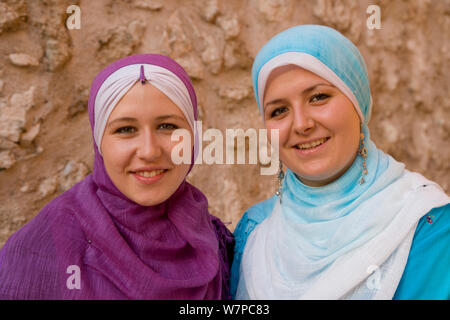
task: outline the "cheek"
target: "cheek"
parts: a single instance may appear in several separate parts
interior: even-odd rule
[[[314,116],[323,126],[331,131],[335,132],[336,134],[340,133],[349,136],[354,136],[354,133],[357,132],[359,137],[360,125],[360,119],[352,104],[349,99],[342,95],[339,96],[334,98],[330,104],[325,108],[321,109],[317,109],[316,108],[317,112]]]
[[[190,166],[191,165],[184,164],[180,164],[178,165],[174,165],[163,185],[159,188],[160,192],[162,192],[162,195],[167,198],[171,196],[178,188],[183,181],[185,180],[189,170]]]
[[[181,165],[176,165],[175,170],[174,169],[176,184],[178,185],[185,179],[188,173],[190,166],[189,164],[179,164]]]
[[[327,124],[328,129],[334,134],[338,143],[337,147],[344,158],[353,158],[358,150],[360,138],[360,120],[352,104],[346,101],[343,102],[343,103],[333,108],[333,113],[323,122]]]
[[[279,121],[270,120],[265,122],[265,124],[267,131],[267,137],[269,142],[273,145],[272,136],[275,136],[274,132],[271,131],[273,130],[277,130],[278,132],[278,141],[277,141],[280,147],[284,144],[289,140],[290,130],[290,124],[288,119],[287,118]]]
[[[105,166],[107,171],[111,171],[115,172],[120,171],[129,163],[133,148],[133,144],[128,141],[122,140],[119,141],[111,137],[105,137],[102,143],[102,155]]]
[[[184,153],[184,150],[190,150],[192,156],[194,149],[193,151],[194,143],[191,133],[189,137],[180,136],[177,140],[172,141],[171,136],[166,137],[162,137],[160,141],[160,145],[163,151],[164,157],[169,160],[173,164],[172,157],[172,152],[175,147],[176,149],[174,151],[177,156],[183,157]]]
[[[347,135],[348,144],[349,148],[356,152],[357,151],[359,147],[360,137],[360,130],[359,121],[357,124],[352,126],[348,126]]]

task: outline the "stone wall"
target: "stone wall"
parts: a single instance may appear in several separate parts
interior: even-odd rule
[[[171,56],[183,65],[193,80],[197,92],[203,129],[216,128],[224,132],[226,128],[262,128],[262,123],[253,97],[250,74],[252,60],[265,42],[280,31],[298,24],[323,24],[334,27],[353,40],[365,57],[369,71],[374,100],[374,107],[370,127],[373,139],[379,147],[405,163],[408,169],[416,171],[441,184],[448,193],[450,186],[450,153],[449,142],[450,126],[449,73],[450,51],[448,37],[450,26],[450,0],[398,0],[392,1],[310,0],[82,0],[0,0],[0,248],[12,233],[37,214],[44,205],[91,172],[93,154],[87,106],[90,83],[99,70],[113,60],[135,53],[161,53]],[[211,213],[231,223],[229,227],[232,231],[242,214],[249,206],[272,195],[276,187],[276,177],[260,175],[260,165],[202,165],[195,166],[188,179],[208,196]],[[368,30],[366,9],[371,3],[381,7],[381,29]],[[72,3],[81,7],[81,28],[70,30],[65,26],[69,15],[66,10]]]

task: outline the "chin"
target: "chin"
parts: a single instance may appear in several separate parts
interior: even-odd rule
[[[303,183],[309,186],[318,187],[326,185],[332,182],[340,177],[340,174],[333,173],[321,171],[314,172],[314,173],[310,171],[308,174],[303,173],[299,174],[297,172],[297,175]]]
[[[129,197],[129,199],[142,206],[154,206],[160,204],[166,200],[167,200],[168,197],[164,197],[158,196],[160,197],[155,197],[151,195],[143,196],[144,197],[135,198]]]
[[[301,181],[305,184],[309,186],[322,186],[326,184],[327,184],[333,180],[333,175],[328,172],[325,170],[315,169],[307,170],[306,171],[304,167],[303,170],[292,170]]]

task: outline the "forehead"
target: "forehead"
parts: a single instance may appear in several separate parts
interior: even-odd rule
[[[267,92],[273,93],[289,86],[307,86],[312,85],[318,83],[322,83],[331,85],[331,83],[323,78],[314,73],[310,71],[293,64],[289,64],[284,66],[278,67],[272,70],[266,82],[265,89],[263,97],[263,102],[269,93]]]
[[[185,116],[179,107],[161,91],[149,83],[143,85],[138,81],[121,99],[114,108],[108,121],[118,116],[148,117],[172,114],[181,117],[186,120]]]

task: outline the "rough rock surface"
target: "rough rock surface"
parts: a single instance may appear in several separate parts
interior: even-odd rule
[[[333,26],[354,41],[365,57],[370,75],[374,104],[370,128],[373,139],[380,148],[406,164],[407,168],[438,182],[446,191],[450,192],[450,102],[448,98],[450,57],[450,0],[355,1],[351,0],[226,0],[98,0],[94,1],[44,0],[39,1],[5,0],[0,2],[0,247],[13,232],[36,215],[44,205],[82,179],[92,171],[93,149],[87,111],[89,88],[93,78],[108,62],[135,53],[160,53],[169,55],[183,65],[194,81],[199,103],[199,116],[203,123],[203,132],[209,128],[219,129],[225,138],[226,128],[261,128],[262,124],[251,89],[250,74],[252,60],[262,45],[275,34],[294,25],[315,23]],[[211,213],[230,223],[229,227],[232,231],[244,211],[253,204],[273,195],[277,185],[275,176],[260,176],[261,165],[212,165],[202,164],[195,167],[187,179],[208,195]],[[369,30],[366,24],[368,16],[365,9],[375,2],[381,9],[381,29]],[[65,9],[74,4],[81,7],[81,29],[67,29],[65,22],[69,15]]]

